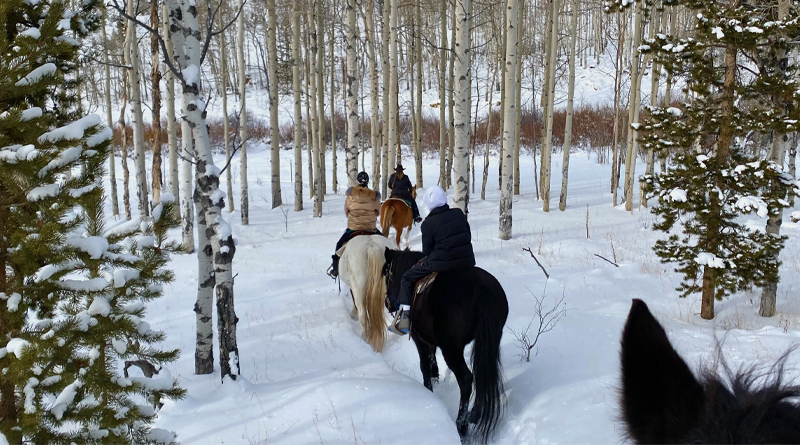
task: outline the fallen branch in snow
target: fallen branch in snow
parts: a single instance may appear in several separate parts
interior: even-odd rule
[[[549,275],[545,268],[543,266],[535,256],[530,248],[524,248],[521,250],[525,251],[529,252],[529,253],[534,260],[541,269],[545,275],[547,279],[549,279]]]
[[[598,254],[593,254],[596,256],[604,260],[617,267],[621,267],[619,265]]]

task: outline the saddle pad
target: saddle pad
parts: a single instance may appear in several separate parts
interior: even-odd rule
[[[427,276],[416,283],[415,292],[415,297],[424,294],[428,290],[435,280],[438,275],[438,272],[432,272]]]
[[[393,200],[401,201],[402,202],[407,206],[410,208],[413,208],[409,200],[403,198],[395,197],[391,197],[386,200],[386,201]]]
[[[351,240],[357,236],[364,235],[381,235],[381,233],[377,231],[364,230],[359,231],[355,231],[350,234],[350,238],[344,243],[340,249],[335,252],[340,258],[344,251],[346,246]]]

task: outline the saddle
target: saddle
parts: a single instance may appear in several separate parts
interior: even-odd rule
[[[413,303],[416,299],[417,295],[418,296],[424,295],[430,288],[433,283],[438,275],[438,272],[432,272],[424,278],[418,281],[415,285],[415,291],[412,302],[412,306],[413,308]]]
[[[365,235],[381,235],[381,233],[376,229],[372,230],[365,230],[353,231],[350,235],[349,239],[344,243],[340,249],[336,251],[336,254],[341,257],[342,253],[343,253],[346,246],[352,239],[358,236]]]
[[[409,199],[404,198],[400,197],[393,196],[389,198],[388,197],[387,201],[392,200],[397,200],[402,202],[411,209],[413,209],[412,204],[411,204]]]

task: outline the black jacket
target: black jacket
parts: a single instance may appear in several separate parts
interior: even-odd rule
[[[423,253],[427,256],[428,267],[433,271],[443,271],[455,268],[475,266],[476,262],[471,243],[471,233],[469,224],[463,212],[459,208],[452,209],[446,204],[432,210],[422,224],[421,228],[422,234]]]
[[[388,186],[391,191],[389,197],[399,195],[401,196],[410,195],[412,191],[412,186],[408,175],[403,175],[402,179],[398,179],[395,173],[390,176],[388,182]]]

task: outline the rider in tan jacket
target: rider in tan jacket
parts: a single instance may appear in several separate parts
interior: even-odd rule
[[[380,235],[381,233],[377,228],[377,219],[380,213],[381,199],[380,192],[372,190],[368,188],[369,176],[366,172],[360,172],[357,177],[359,185],[349,188],[346,192],[346,196],[344,210],[348,220],[347,228],[345,232],[336,244],[336,252],[358,232],[366,232]],[[335,279],[338,275],[338,266],[339,256],[335,254],[332,257],[332,264],[328,271],[328,275]]]

